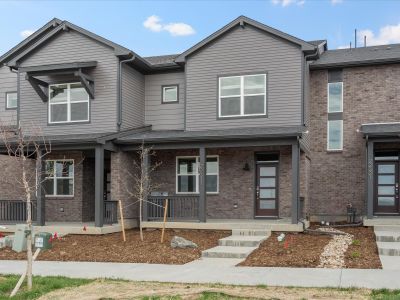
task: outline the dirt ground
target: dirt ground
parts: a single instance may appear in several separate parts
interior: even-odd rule
[[[180,230],[178,231],[166,230],[164,243],[160,244],[161,230],[144,231],[144,242],[140,242],[139,230],[128,230],[126,233],[127,240],[125,244],[122,240],[121,233],[116,233],[98,236],[92,235],[68,235],[58,240],[53,241],[53,249],[41,252],[37,260],[66,261],[119,262],[140,263],[169,264],[184,264],[197,259],[201,256],[201,251],[216,246],[219,239],[230,235],[230,233],[222,231],[190,230]],[[170,241],[174,235],[180,236],[192,241],[198,245],[198,248],[190,249],[174,249],[170,247]],[[25,259],[26,253],[17,253],[8,248],[0,249],[0,260],[5,259]]]
[[[319,264],[320,256],[324,249],[331,239],[331,236],[300,233],[286,233],[285,242],[277,242],[277,236],[281,233],[274,233],[268,239],[243,262],[239,265],[244,266],[277,267],[317,267]],[[352,243],[349,247],[345,254],[345,263],[347,268],[377,269],[382,268],[375,240],[375,235],[372,228],[364,227],[341,227],[336,229],[355,235]],[[319,226],[312,226],[313,230]]]
[[[201,293],[206,292],[225,293],[228,297],[223,299],[235,298],[250,299],[286,299],[290,300],[295,299],[369,299],[370,291],[366,289],[348,289],[344,290],[330,289],[304,288],[264,287],[213,285],[185,284],[138,282],[97,281],[91,284],[81,286],[77,288],[70,288],[54,291],[38,299],[43,300],[59,300],[82,299],[88,300],[103,299],[159,299],[173,299],[172,296],[177,296],[181,299],[198,299]],[[217,299],[211,297],[209,299]]]
[[[340,228],[338,229],[354,235],[353,242],[349,247],[345,255],[345,262],[347,268],[371,269],[381,269],[382,267],[379,257],[378,249],[376,243],[376,238],[372,227],[356,227],[350,228]]]

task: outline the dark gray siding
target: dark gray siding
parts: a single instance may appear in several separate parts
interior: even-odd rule
[[[279,39],[248,25],[244,28],[236,27],[214,42],[190,56],[187,61],[186,126],[186,130],[201,130],[205,129],[266,126],[289,126],[301,124],[302,74],[302,53],[299,47],[284,40]],[[217,75],[252,73],[268,73],[267,118],[261,118],[229,119],[217,120]]]
[[[17,92],[17,74],[11,72],[8,67],[2,66],[4,67],[0,67],[0,123],[6,125],[6,126],[11,125],[17,125],[17,110],[6,110],[6,92]]]
[[[80,61],[98,61],[97,67],[89,73],[95,80],[95,99],[90,101],[90,124],[48,125],[48,104],[43,102],[35,92],[29,83],[24,78],[26,74],[21,74],[20,121],[24,124],[34,124],[41,127],[44,133],[53,135],[64,134],[94,133],[109,132],[116,131],[117,115],[117,79],[118,61],[112,49],[72,30],[61,33],[44,46],[26,58],[21,62],[21,66],[31,66],[47,64],[66,63]]]
[[[144,124],[144,110],[145,80],[144,75],[130,67],[123,64],[122,71],[122,76],[123,86],[122,97],[123,101],[122,110],[122,124],[121,128],[125,129],[143,126]]]
[[[151,75],[146,75],[145,78],[145,105],[146,109],[145,114],[145,121],[147,125],[152,125],[153,130],[177,130],[184,129],[184,113],[185,91],[185,76],[184,72],[175,72],[171,73],[167,73]],[[177,83],[179,86],[179,102],[175,103],[161,104],[162,91],[161,90],[163,85],[172,85]]]

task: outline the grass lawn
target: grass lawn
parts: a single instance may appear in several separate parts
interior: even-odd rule
[[[11,299],[17,300],[36,299],[43,295],[55,290],[64,288],[69,287],[75,287],[92,282],[94,280],[80,279],[74,279],[62,277],[39,277],[35,276],[33,279],[33,287],[31,291],[27,291],[26,286],[26,280],[19,291],[16,296]],[[0,300],[6,299],[10,299],[9,296],[18,281],[20,276],[12,275],[0,275]]]

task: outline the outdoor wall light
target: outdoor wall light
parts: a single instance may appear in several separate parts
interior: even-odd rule
[[[244,171],[249,171],[250,169],[250,167],[248,163],[246,162],[243,168]]]

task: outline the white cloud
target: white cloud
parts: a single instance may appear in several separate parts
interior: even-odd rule
[[[334,5],[340,4],[343,3],[343,0],[331,0],[331,4]]]
[[[281,5],[282,7],[286,7],[291,5],[294,4],[300,6],[304,5],[305,1],[306,0],[271,0],[272,4],[277,5]]]
[[[20,32],[20,36],[25,39],[26,38],[28,37],[36,31],[32,30],[31,30],[27,29],[29,30],[24,30]]]
[[[185,36],[195,34],[195,30],[189,25],[185,23],[173,23],[163,24],[161,18],[155,15],[151,15],[153,16],[149,16],[143,23],[143,26],[148,29],[154,32],[158,32],[165,31],[169,32],[172,36]]]
[[[381,28],[380,29],[378,34],[375,34],[372,30],[368,29],[360,30],[357,33],[358,46],[363,45],[364,43],[364,37],[366,37],[366,42],[368,47],[369,46],[382,45],[396,43],[400,43],[400,23],[396,25],[387,25]],[[338,49],[349,48],[349,45],[345,46],[340,46]]]

